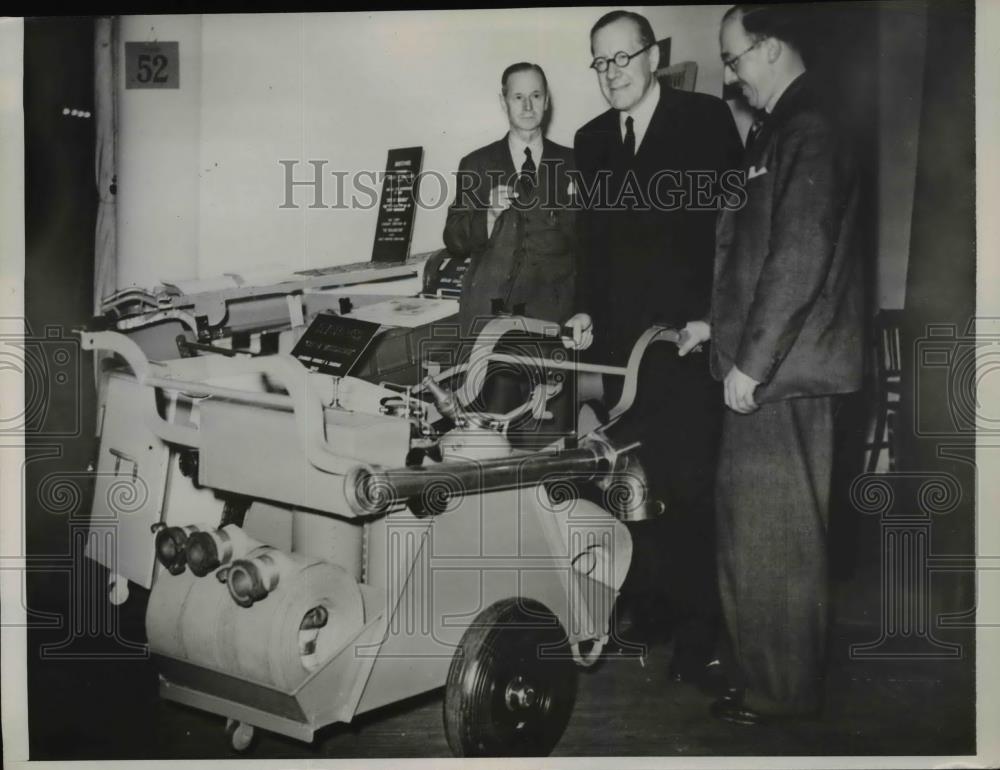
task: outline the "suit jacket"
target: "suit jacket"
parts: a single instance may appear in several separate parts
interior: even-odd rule
[[[581,178],[577,193],[581,207],[581,243],[586,246],[578,295],[578,310],[590,313],[595,321],[594,359],[624,364],[636,338],[655,321],[680,326],[691,318],[708,316],[714,254],[717,182],[724,171],[738,169],[743,148],[731,113],[725,102],[707,95],[674,90],[661,83],[660,98],[644,137],[633,158],[625,158],[618,111],[610,109],[580,128],[575,137],[575,155]],[[694,185],[702,185],[701,201]]]
[[[573,159],[572,150],[544,139],[542,158],[537,161],[537,185],[530,189],[518,185],[520,196],[515,204],[498,217],[491,233],[487,233],[487,212],[491,189],[499,184],[513,184],[516,173],[506,137],[475,151],[462,159],[457,177],[458,193],[448,213],[444,233],[444,243],[449,252],[458,257],[470,257],[470,263],[463,280],[459,319],[463,334],[469,334],[477,321],[493,315],[493,300],[501,300],[503,311],[560,323],[566,321],[573,310],[577,253],[576,246],[575,212],[570,209],[569,189]]]
[[[859,196],[857,175],[850,150],[820,107],[812,80],[806,74],[792,83],[780,98],[745,157],[747,200],[739,210],[722,212],[718,220],[717,255],[711,316],[713,376],[722,380],[733,365],[762,384],[754,396],[758,402],[854,391],[861,387],[863,359],[863,265],[856,237],[856,219]]]

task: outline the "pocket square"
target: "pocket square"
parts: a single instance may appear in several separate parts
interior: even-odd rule
[[[766,174],[768,171],[766,167],[758,168],[752,165],[748,171],[748,175],[747,177],[748,181],[762,175]]]

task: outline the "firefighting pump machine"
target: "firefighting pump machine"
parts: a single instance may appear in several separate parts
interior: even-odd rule
[[[329,273],[265,287],[216,287],[210,291],[123,292],[109,300],[103,323],[81,333],[83,347],[103,356],[100,438],[92,522],[105,535],[92,539],[88,555],[109,568],[111,602],[126,601],[131,583],[150,590],[145,618],[148,644],[159,673],[161,697],[224,716],[233,749],[248,749],[256,727],[310,742],[321,727],[444,685],[444,728],[455,755],[544,755],[558,742],[573,708],[577,667],[595,663],[608,636],[610,613],[631,559],[631,539],[621,520],[640,510],[644,483],[632,447],[615,446],[606,431],[634,401],[638,365],[649,344],[677,339],[676,332],[654,326],[637,342],[628,367],[585,365],[555,355],[519,355],[495,344],[510,334],[545,340],[561,333],[554,325],[520,317],[494,318],[450,363],[420,354],[436,340],[436,324],[392,325],[392,314],[425,320],[424,311],[455,312],[454,300],[412,298],[401,311],[399,298],[352,294],[352,286],[372,278],[365,270]],[[544,425],[547,403],[566,383],[568,370],[576,377],[624,376],[623,395],[601,425],[594,420],[538,449],[516,449],[508,438],[509,425],[530,414]],[[395,307],[361,358],[343,375],[326,373],[291,354],[312,323],[376,314],[379,306]],[[533,380],[526,402],[506,415],[476,411],[488,368],[500,364]]]

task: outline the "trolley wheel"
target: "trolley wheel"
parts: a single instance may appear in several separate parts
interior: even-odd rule
[[[225,731],[231,747],[235,752],[242,753],[247,751],[251,746],[255,737],[255,728],[249,724],[229,718],[227,719]]]
[[[481,613],[465,632],[452,660],[447,678],[444,705],[444,724],[449,747],[456,756],[547,756],[562,737],[575,700],[577,671],[564,631],[556,617],[542,604],[533,600],[510,598],[496,603]]]
[[[122,576],[113,574],[109,577],[108,588],[108,599],[113,606],[122,606],[128,599],[130,594],[128,580]]]

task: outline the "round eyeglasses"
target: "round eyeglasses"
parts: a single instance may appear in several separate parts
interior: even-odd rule
[[[606,73],[612,61],[619,69],[627,67],[631,60],[656,44],[654,40],[654,42],[631,54],[619,50],[612,58],[602,57],[596,57],[589,66],[599,73]]]

